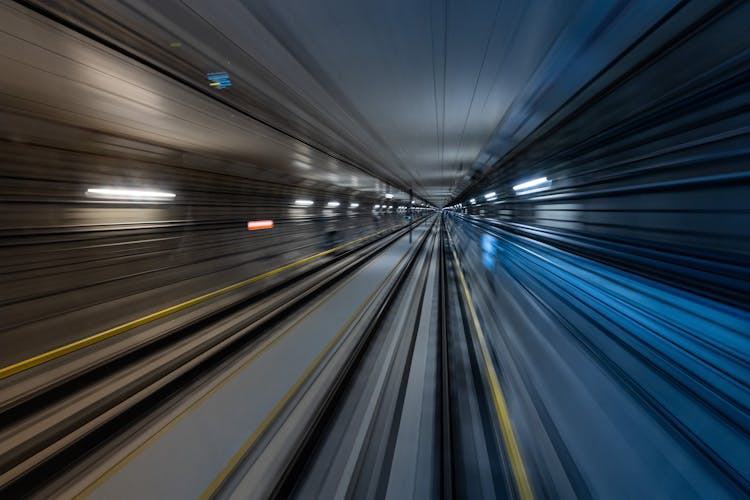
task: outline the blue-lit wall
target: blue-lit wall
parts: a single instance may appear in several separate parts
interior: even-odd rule
[[[499,365],[536,490],[554,496],[567,488],[586,498],[743,498],[750,494],[750,35],[750,2],[699,2],[679,10],[633,46],[494,166],[476,175],[476,182],[454,201],[460,205],[446,214],[449,232],[463,259],[467,279]],[[550,180],[548,189],[519,195],[512,186],[544,175]],[[488,202],[483,194],[494,191],[498,196]]]
[[[505,229],[627,269],[633,270],[737,304],[745,302],[750,291],[750,121],[750,3],[717,7],[707,2],[678,12],[633,47],[556,112],[539,129],[483,175],[478,183],[460,197],[469,213],[489,218]],[[548,191],[518,196],[511,188],[517,183],[544,175],[552,181]],[[497,191],[498,197],[494,203],[482,203],[486,191]],[[467,203],[473,196],[479,204]]]

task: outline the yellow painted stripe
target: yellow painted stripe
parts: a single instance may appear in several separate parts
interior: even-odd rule
[[[72,498],[81,500],[89,496],[97,489],[132,460],[136,456],[167,433],[199,406],[225,386],[253,362],[272,347],[295,327],[316,310],[316,308],[310,308],[302,315],[294,319],[292,323],[286,326],[283,332],[277,335],[271,340],[265,343],[246,360],[237,367],[233,368],[222,380],[167,423],[156,432],[121,459],[112,467],[100,475],[96,479]],[[359,275],[355,273],[337,286],[337,290],[342,289]],[[358,311],[372,300],[372,297],[376,294],[380,286],[363,303]],[[384,280],[384,282],[393,274],[398,266],[395,267]],[[352,319],[357,316],[358,312],[348,320],[347,325],[351,323]],[[268,425],[265,418],[260,426]],[[384,231],[378,231],[376,235]],[[250,439],[254,439],[252,435]]]
[[[210,397],[215,394],[233,380],[236,376],[277,343],[295,327],[317,309],[312,306],[309,310],[297,317],[279,333],[270,339],[265,341],[244,361],[240,365],[235,367],[216,384],[158,430],[113,466],[102,474],[73,498],[77,500],[85,498],[126,465],[136,456],[172,429]],[[353,280],[355,276],[352,276],[338,286],[342,287]]]
[[[188,308],[249,285],[282,272],[305,264],[369,238],[376,236],[386,230],[381,230],[313,255],[239,282],[145,316],[74,342],[62,346],[14,364],[0,368],[0,380],[53,360],[121,334]]]
[[[494,404],[514,475],[519,496],[523,500],[533,500],[534,496],[510,417],[505,398],[500,385],[498,376],[493,364],[485,336],[478,319],[466,281],[453,245],[450,245],[459,278],[468,306],[473,325],[477,336],[488,376]]]
[[[396,271],[400,267],[396,265],[388,274],[381,283],[367,298],[349,318],[346,322],[302,374],[262,422],[256,431],[248,438],[225,466],[209,485],[199,498],[202,500],[207,500],[213,498],[257,440],[277,417],[287,403],[295,394],[347,331],[362,312],[371,302],[382,286]]]
[[[337,333],[306,369],[264,419],[259,426],[231,458],[200,496],[200,500],[206,500],[213,497],[237,467],[258,439],[275,420],[292,397],[298,392],[300,388],[316,369],[325,357],[337,343],[350,326],[362,308],[367,303],[366,301]]]

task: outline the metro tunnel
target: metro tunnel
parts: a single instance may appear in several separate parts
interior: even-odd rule
[[[275,0],[0,0],[0,498],[126,499],[245,498],[356,499],[733,499],[750,495],[750,1],[692,0]]]

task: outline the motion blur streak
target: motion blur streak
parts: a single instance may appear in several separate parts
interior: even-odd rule
[[[545,414],[556,423],[559,445],[566,449],[558,454],[567,455],[580,467],[578,434],[585,428],[589,445],[608,443],[596,453],[612,453],[612,444],[620,441],[639,448],[631,464],[625,454],[618,454],[619,466],[647,480],[642,487],[661,481],[662,487],[689,497],[706,490],[712,474],[727,475],[741,488],[747,488],[748,393],[750,341],[750,313],[691,292],[546,245],[532,239],[500,229],[478,218],[458,218],[452,226],[461,250],[471,257],[470,275],[483,297],[476,299],[495,336],[494,344],[501,367],[507,362],[516,365],[520,375],[514,390],[538,393],[526,411]],[[654,436],[649,424],[625,417],[625,413],[603,416],[600,411],[613,403],[616,391],[621,391],[663,426],[663,436]],[[684,479],[666,479],[664,468],[655,469],[651,461],[664,454],[673,458],[686,453],[693,469]],[[550,349],[562,354],[561,342],[568,348],[590,353],[602,373],[590,376],[573,355],[564,361],[539,352]],[[597,497],[612,486],[598,483],[612,473],[601,470],[608,461],[583,465],[586,478]],[[576,400],[576,391],[600,401],[601,409],[576,410],[586,404]],[[685,451],[676,451],[664,441],[674,439]],[[562,379],[555,365],[573,370]],[[538,438],[526,435],[528,449],[540,449],[531,443]],[[600,428],[604,421],[613,422],[609,430]],[[565,405],[554,402],[564,395]],[[675,461],[670,467],[684,467]],[[613,382],[600,382],[602,376]],[[664,481],[674,482],[668,489]]]
[[[560,487],[546,472],[551,457],[542,452],[547,441],[563,463],[568,478],[580,478],[574,489],[599,498],[644,496],[695,498],[746,497],[750,492],[750,320],[750,178],[748,169],[750,104],[750,33],[736,28],[750,19],[750,4],[726,2],[709,7],[696,20],[674,17],[576,93],[455,200],[460,203],[493,188],[500,203],[469,204],[450,217],[450,232],[465,256],[467,274],[499,365],[512,373],[507,380],[509,399],[518,401],[516,419],[532,422],[518,438],[529,457],[532,481],[553,496]],[[518,179],[544,173],[552,181],[542,192],[522,191],[534,181],[518,185]]]
[[[750,498],[750,4],[739,0],[222,0],[0,0],[0,498],[281,498],[735,499]]]

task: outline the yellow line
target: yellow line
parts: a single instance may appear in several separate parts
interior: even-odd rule
[[[450,246],[456,266],[458,275],[467,301],[472,321],[478,340],[487,371],[494,404],[516,482],[517,489],[522,500],[534,500],[534,495],[528,477],[525,466],[513,428],[505,398],[500,385],[498,376],[493,364],[483,331],[480,325],[466,281],[453,245]]]
[[[307,311],[293,319],[291,323],[285,326],[283,330],[262,344],[246,359],[240,365],[236,366],[208,391],[190,404],[162,426],[158,431],[153,434],[122,458],[110,468],[99,476],[81,491],[73,497],[81,500],[89,495],[128,463],[138,454],[168,432],[200,405],[230,382],[241,372],[288,334],[291,330],[317,309],[316,307],[310,307]],[[334,289],[339,290],[352,281],[358,275],[354,274]]]
[[[70,343],[14,364],[0,368],[0,380],[92,345],[152,322],[201,303],[236,290],[282,272],[310,262],[351,245],[382,233],[385,230],[381,230],[313,255],[239,282],[145,316],[93,335],[89,337]]]
[[[217,384],[190,404],[162,426],[159,430],[132,450],[73,497],[78,500],[88,497],[109,478],[122,468],[139,453],[163,436],[201,404],[226,385],[255,360],[266,352],[293,329],[297,325],[318,308],[311,307],[303,314],[297,317],[279,333],[262,345],[238,366],[234,368]],[[380,288],[379,286],[363,303],[358,310],[347,322],[344,328],[351,324],[352,320],[365,305],[369,303]],[[335,288],[336,292],[343,289],[347,284],[354,280],[360,273],[355,273]],[[268,416],[261,424],[261,428],[268,426]],[[250,439],[257,439],[257,430]],[[398,266],[396,266],[388,275],[393,274]],[[384,231],[379,231],[369,236],[376,235]],[[351,244],[367,237],[347,243]],[[389,278],[387,277],[382,281],[384,282]]]
[[[274,421],[287,403],[294,395],[338,342],[381,288],[391,275],[399,268],[398,264],[388,274],[379,285],[358,308],[307,368],[262,422],[256,431],[248,438],[225,466],[209,485],[199,498],[203,500],[208,500],[215,496],[218,491],[258,439],[266,430],[269,425]]]
[[[199,498],[205,500],[212,498],[239,464],[258,439],[278,416],[291,398],[295,395],[312,373],[319,365],[324,358],[337,343],[353,322],[358,314],[367,303],[366,301],[338,332],[324,348],[284,395],[249,438],[244,443],[209,485]]]

